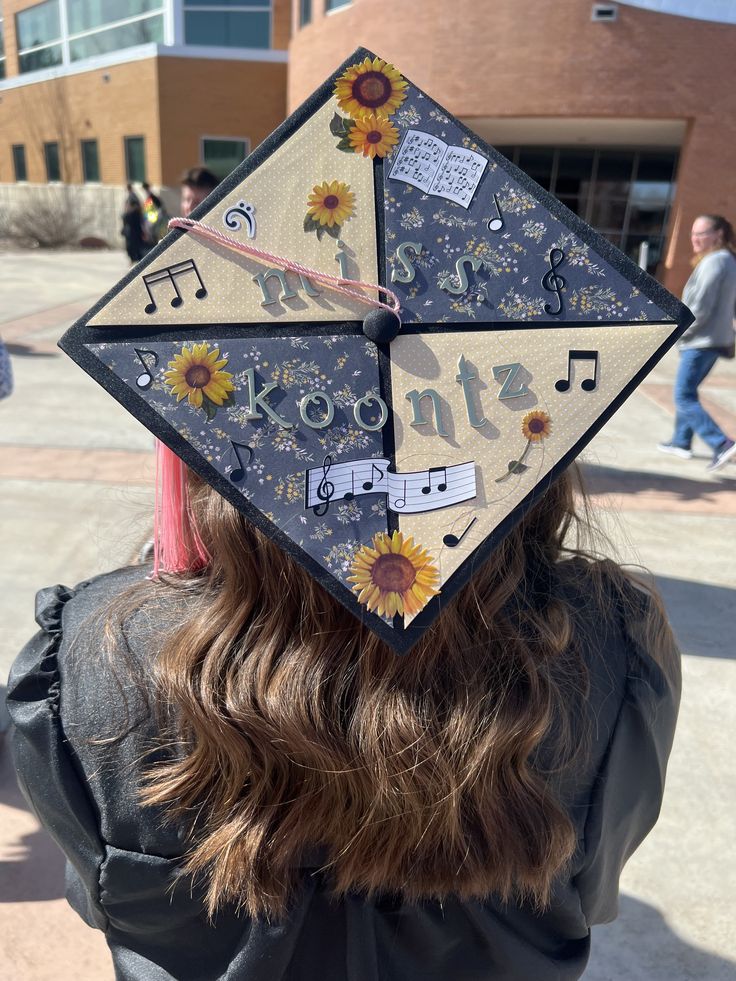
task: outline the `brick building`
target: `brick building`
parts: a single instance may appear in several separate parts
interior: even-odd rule
[[[0,205],[21,182],[61,181],[114,187],[116,196],[127,179],[175,187],[182,168],[202,161],[223,173],[261,140],[359,44],[388,59],[632,257],[638,258],[645,242],[650,270],[677,292],[689,272],[689,227],[695,215],[713,211],[736,216],[736,174],[731,151],[736,142],[736,91],[729,82],[736,43],[736,5],[730,0],[627,0],[612,4],[585,0],[452,0],[230,0],[0,0],[4,14],[4,57],[0,63],[0,193]]]
[[[81,203],[94,213],[92,231],[119,245],[119,216],[125,183],[146,180],[165,189],[172,210],[176,207],[179,175],[186,168],[202,162],[223,177],[284,118],[291,0],[226,0],[215,4],[208,0],[19,0],[0,0],[0,36],[5,35],[0,67],[0,208],[11,209],[39,184],[80,185],[86,193]]]
[[[702,212],[722,212],[736,221],[736,168],[732,159],[736,138],[736,90],[730,81],[736,52],[736,4],[731,0],[632,0],[601,4],[590,0],[451,0],[359,0],[338,4],[304,0],[296,8],[289,54],[288,104],[291,110],[359,43],[393,62],[415,82],[635,259],[643,241],[649,244],[649,267],[671,290],[679,292],[689,272],[691,221]]]

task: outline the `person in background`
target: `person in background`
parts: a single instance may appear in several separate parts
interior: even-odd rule
[[[211,192],[219,184],[219,180],[211,171],[204,167],[198,166],[185,171],[181,179],[182,186],[180,207],[181,217],[188,217],[191,213]]]
[[[136,194],[131,190],[128,195],[122,217],[122,224],[121,233],[125,240],[125,246],[128,256],[133,264],[139,261],[150,249],[150,243],[146,241],[146,229],[144,224],[145,220],[140,200]]]
[[[669,442],[657,444],[660,451],[686,459],[692,458],[691,442],[695,433],[705,441],[714,454],[706,469],[711,472],[718,470],[736,456],[736,442],[725,434],[700,403],[697,389],[712,369],[719,357],[734,358],[734,316],[736,305],[736,258],[734,254],[734,233],[731,224],[721,215],[702,215],[695,220],[691,233],[694,269],[684,288],[683,301],[696,317],[679,342],[680,360],[674,386],[674,398],[676,412],[674,434]]]
[[[160,197],[154,193],[149,183],[144,180],[142,187],[146,195],[143,205],[144,216],[147,226],[147,239],[152,246],[157,244],[167,232],[169,217]]]

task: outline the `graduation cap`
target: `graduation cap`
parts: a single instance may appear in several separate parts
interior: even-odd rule
[[[575,458],[693,320],[690,312],[634,264],[385,61],[360,48],[185,220],[60,340],[60,346],[187,464],[308,570],[322,585],[397,651],[406,652],[553,479]]]

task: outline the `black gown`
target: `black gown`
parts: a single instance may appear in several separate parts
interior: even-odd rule
[[[178,828],[163,824],[157,809],[138,807],[135,796],[157,732],[145,699],[131,678],[151,664],[158,627],[173,623],[182,610],[141,609],[127,633],[128,650],[113,663],[102,651],[102,625],[110,604],[149,570],[138,567],[99,577],[70,590],[59,586],[42,591],[37,597],[37,620],[42,630],[20,653],[10,675],[8,705],[14,723],[12,741],[19,780],[30,805],[67,855],[67,897],[87,923],[104,931],[120,981],[458,981],[571,981],[580,977],[589,957],[591,925],[616,918],[620,869],[657,820],[677,710],[679,687],[629,635],[623,615],[603,620],[579,586],[559,586],[573,607],[590,674],[589,717],[592,721],[589,750],[562,780],[560,794],[578,832],[578,848],[568,875],[559,879],[547,911],[495,901],[406,904],[392,897],[369,901],[357,895],[338,902],[330,899],[317,856],[303,870],[303,887],[283,922],[255,921],[228,908],[209,924],[197,889],[173,877],[186,844]],[[111,745],[94,745],[89,740],[124,726],[126,705],[129,734]]]

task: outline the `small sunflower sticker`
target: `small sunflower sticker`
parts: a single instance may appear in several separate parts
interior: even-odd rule
[[[314,186],[308,200],[308,208],[303,227],[306,232],[316,231],[317,236],[320,240],[325,232],[334,238],[339,238],[341,226],[353,215],[355,207],[355,197],[348,184],[337,180],[329,182],[324,181],[320,184]]]
[[[439,571],[433,563],[429,554],[421,545],[414,545],[412,536],[406,539],[400,531],[394,531],[392,536],[380,531],[372,538],[372,546],[364,545],[356,552],[348,579],[358,596],[358,601],[370,610],[390,619],[396,614],[416,615],[439,591],[436,587],[439,580]]]
[[[539,410],[535,410],[526,414],[522,421],[522,432],[526,439],[532,442],[540,442],[545,438],[551,434],[552,429],[550,416],[546,412]]]
[[[231,373],[222,370],[228,363],[228,358],[220,358],[220,348],[210,350],[208,342],[192,345],[191,350],[186,346],[168,362],[168,369],[165,373],[165,382],[180,403],[186,396],[191,407],[204,410],[208,419],[214,418],[217,408],[231,404],[234,387]]]
[[[394,66],[377,57],[371,59],[367,56],[362,63],[352,65],[337,79],[334,92],[340,108],[356,120],[367,114],[373,114],[385,118],[395,112],[405,99],[407,83]]]
[[[550,416],[542,410],[532,410],[522,418],[522,434],[528,442],[518,460],[510,460],[507,465],[507,472],[494,481],[500,483],[505,481],[514,474],[520,475],[530,468],[524,462],[532,446],[540,443],[552,433],[552,421]]]
[[[388,120],[374,114],[370,114],[356,120],[348,135],[349,142],[353,151],[367,157],[373,158],[377,156],[382,158],[389,154],[398,141],[399,135],[397,128]]]

